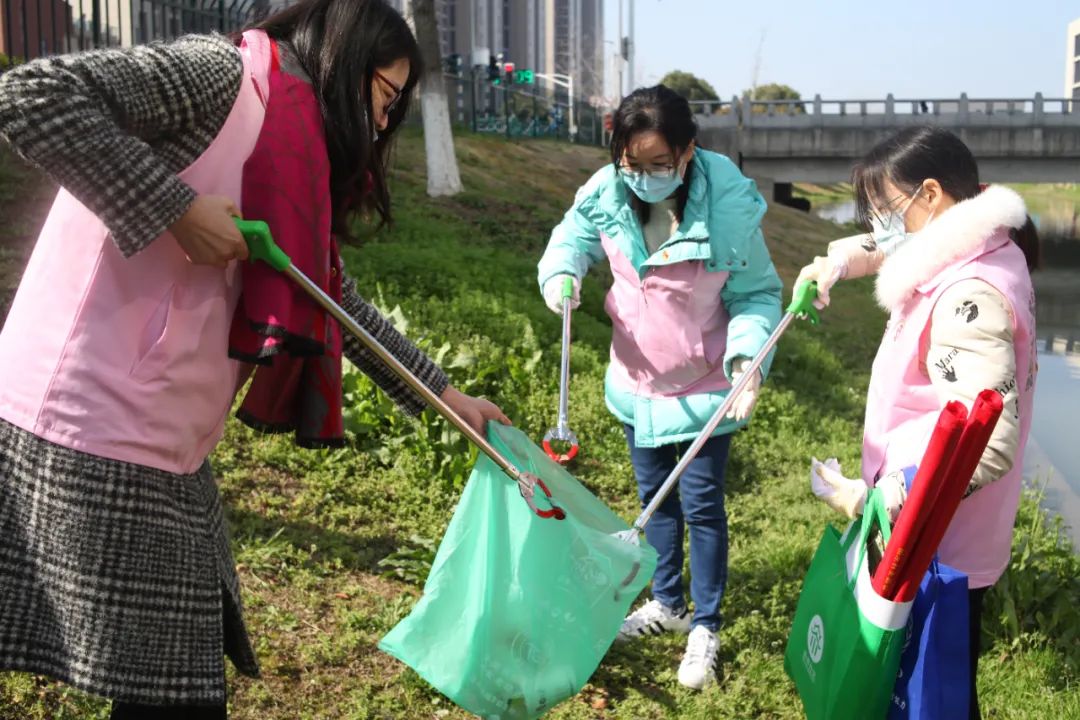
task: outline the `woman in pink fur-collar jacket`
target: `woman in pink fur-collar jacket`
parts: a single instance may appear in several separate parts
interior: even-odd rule
[[[860,482],[846,482],[835,463],[813,463],[812,476],[815,492],[831,505],[850,514],[858,511],[868,486],[880,486],[894,516],[907,495],[903,470],[918,465],[937,419],[946,402],[957,400],[970,407],[977,393],[990,387],[1002,394],[1005,409],[939,549],[939,559],[969,577],[971,636],[972,717],[979,717],[975,683],[983,595],[1003,574],[1010,557],[1012,531],[1022,486],[1022,459],[1031,423],[1037,361],[1035,346],[1035,302],[1029,271],[1038,263],[1038,239],[1022,199],[1010,188],[980,185],[975,157],[959,138],[942,128],[907,128],[876,146],[855,168],[853,180],[860,215],[873,232],[833,242],[799,277],[819,281],[819,300],[827,305],[829,287],[840,279],[876,274],[876,299],[890,315],[873,367],[867,401]]]

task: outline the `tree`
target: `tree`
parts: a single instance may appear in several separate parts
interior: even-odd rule
[[[789,86],[777,83],[771,83],[758,86],[751,91],[745,91],[751,95],[751,99],[764,101],[775,100],[801,100],[801,94],[797,91]]]
[[[664,75],[660,82],[690,101],[718,101],[719,97],[714,88],[706,81],[697,77],[691,73],[675,70]]]
[[[417,38],[425,68],[419,84],[427,171],[427,194],[432,197],[454,195],[463,190],[455,154],[445,82],[442,73],[442,62],[434,0],[413,0],[413,15]]]
[[[748,97],[754,101],[796,101],[801,100],[801,94],[789,86],[777,83],[769,83],[744,91],[744,97]],[[788,105],[776,105],[774,112],[781,114],[787,113],[800,114],[805,113],[805,105],[801,102]],[[753,111],[757,113],[763,113],[767,111],[764,106],[756,106]]]

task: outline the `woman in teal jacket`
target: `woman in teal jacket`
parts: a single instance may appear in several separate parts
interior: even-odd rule
[[[623,100],[613,119],[612,163],[595,174],[578,192],[573,206],[555,229],[538,269],[544,299],[554,312],[561,312],[561,288],[566,274],[574,278],[573,306],[579,301],[580,281],[592,264],[607,257],[615,280],[604,305],[613,325],[611,360],[605,381],[607,406],[625,428],[642,505],[649,503],[688,445],[725,400],[730,388],[763,345],[781,316],[781,283],[772,264],[759,226],[767,205],[753,184],[727,157],[695,147],[696,125],[687,101],[663,85],[637,90]],[[622,639],[667,631],[691,632],[679,673],[680,683],[698,690],[715,677],[721,602],[727,575],[727,531],[723,484],[731,434],[746,423],[763,379],[758,374],[680,480],[680,490],[661,505],[647,527],[647,538],[660,554],[651,600],[629,616],[619,634]],[[690,526],[691,617],[685,602],[682,579],[684,523]]]

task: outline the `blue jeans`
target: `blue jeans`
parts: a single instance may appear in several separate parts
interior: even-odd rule
[[[679,484],[659,507],[646,526],[646,539],[658,552],[658,561],[652,587],[653,597],[668,608],[679,609],[686,607],[682,577],[684,524],[690,526],[690,594],[694,604],[693,627],[701,625],[715,632],[721,624],[720,605],[726,584],[728,567],[728,535],[724,496],[724,479],[731,438],[731,434],[712,437],[682,475]],[[633,427],[626,425],[625,430],[643,507],[649,503],[690,444],[684,443],[651,448],[636,448]]]

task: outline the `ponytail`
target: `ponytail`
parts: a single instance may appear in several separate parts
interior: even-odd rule
[[[1021,250],[1025,257],[1029,271],[1033,271],[1039,269],[1041,262],[1041,247],[1038,233],[1032,218],[1028,216],[1024,224],[1018,228],[1011,228],[1009,232],[1010,238]]]
[[[1041,245],[1037,229],[1031,217],[1027,216],[1024,223],[1020,228],[1009,228],[1009,235],[1012,240],[1023,252],[1029,271],[1038,270],[1041,264]],[[986,184],[979,184],[979,193],[983,192],[989,186]]]

